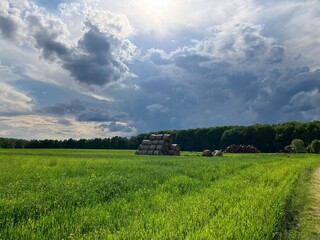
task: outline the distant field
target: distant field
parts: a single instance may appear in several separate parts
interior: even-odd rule
[[[318,155],[300,154],[287,155],[275,154],[260,154],[244,155],[229,154],[221,158],[200,158],[197,153],[184,153],[179,157],[153,156],[135,156],[134,151],[102,150],[8,150],[0,149],[0,239],[271,239],[278,238],[286,212],[286,205],[297,180],[302,176],[311,172],[320,162]]]

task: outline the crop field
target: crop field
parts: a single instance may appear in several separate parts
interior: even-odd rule
[[[305,154],[226,154],[221,158],[204,158],[195,153],[183,153],[180,157],[164,156],[136,156],[133,151],[103,150],[8,150],[0,149],[0,239],[278,239],[282,236],[283,222],[286,217],[286,207],[298,179],[305,175],[310,174],[320,162],[317,155]]]

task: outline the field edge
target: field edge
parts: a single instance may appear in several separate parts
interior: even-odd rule
[[[288,199],[285,208],[285,214],[283,222],[279,230],[280,234],[278,235],[276,239],[286,240],[293,239],[306,239],[310,240],[311,235],[312,224],[316,224],[316,222],[311,223],[307,223],[306,215],[312,218],[308,212],[308,210],[315,200],[314,199],[314,194],[312,193],[313,181],[312,181],[317,172],[320,171],[320,164],[307,168],[301,175],[296,182]],[[312,239],[318,239],[319,235]],[[320,199],[317,200],[320,201]],[[308,235],[308,237],[305,236]]]

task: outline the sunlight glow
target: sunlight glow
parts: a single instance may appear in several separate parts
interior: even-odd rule
[[[170,3],[170,0],[146,0],[146,3],[150,8],[159,9],[168,7]]]

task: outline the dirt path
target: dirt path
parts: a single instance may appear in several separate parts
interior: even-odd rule
[[[311,209],[313,213],[313,215],[317,224],[317,228],[320,235],[320,168],[318,168],[315,173],[311,181],[311,193],[313,196],[314,204],[312,204]]]
[[[315,172],[311,180],[310,193],[310,202],[307,209],[306,214],[305,222],[308,229],[308,239],[320,239],[320,166]]]

